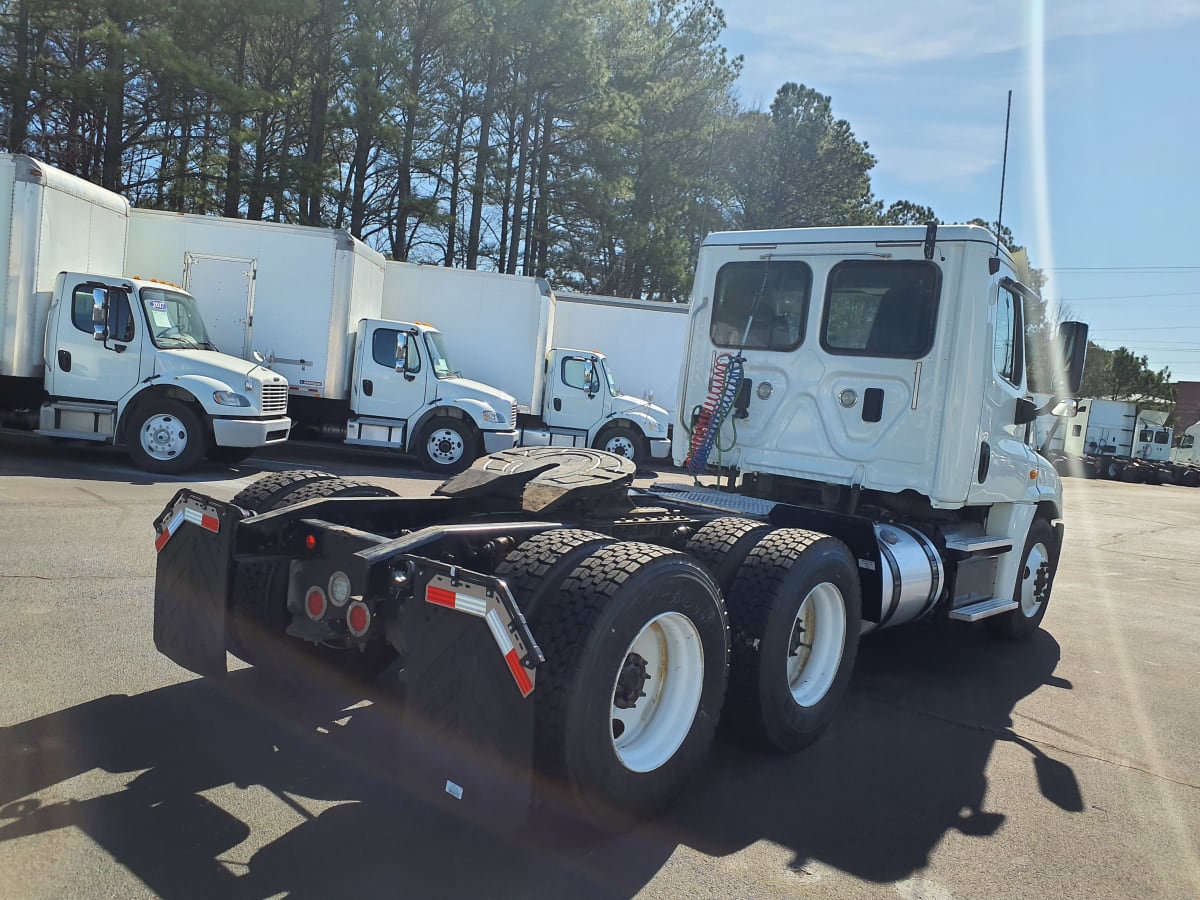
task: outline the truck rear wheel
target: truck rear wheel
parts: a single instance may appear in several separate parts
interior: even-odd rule
[[[421,432],[415,449],[423,465],[429,470],[446,474],[455,474],[468,468],[479,455],[479,436],[469,421],[448,416],[438,416],[425,425]]]
[[[208,442],[205,428],[199,416],[188,403],[168,397],[156,397],[137,405],[132,411],[127,431],[128,453],[135,465],[144,470],[159,474],[178,474],[189,470],[204,456]]]
[[[536,623],[536,617],[547,594],[557,590],[563,580],[586,557],[602,547],[615,542],[613,538],[594,532],[578,529],[555,529],[532,536],[507,555],[497,568],[496,575],[507,583],[522,612],[531,625]]]
[[[644,437],[635,429],[619,426],[615,426],[604,430],[597,436],[592,448],[619,455],[624,456],[640,466],[644,461],[646,454]]]
[[[338,478],[333,474],[318,470],[292,470],[272,473],[259,478],[237,493],[232,499],[232,504],[256,513],[265,512],[275,508],[277,503],[282,504],[286,502],[286,497],[299,488],[313,481]]]
[[[687,552],[707,566],[726,595],[731,590],[736,573],[753,547],[772,527],[759,521],[734,517],[723,517],[708,522],[690,538],[685,548]]]
[[[719,589],[704,569],[686,555],[643,543],[625,542],[599,547],[585,557],[541,607],[535,635],[547,659],[539,674],[539,697],[535,711],[535,759],[539,772],[551,780],[592,824],[604,827],[660,811],[698,770],[713,740],[726,685],[728,632]]]
[[[287,604],[289,566],[286,562],[237,565],[233,573],[231,605],[226,622],[226,646],[228,651],[243,662],[286,675],[308,667],[312,663],[331,668],[348,677],[364,681],[374,679],[396,659],[396,652],[378,632],[363,650],[312,644],[286,635],[285,631],[290,620]],[[274,474],[260,479],[234,498],[235,504],[257,512],[265,512],[313,499],[340,497],[395,497],[395,493],[383,487],[336,477],[316,470]],[[258,498],[243,495],[256,489]]]
[[[994,634],[1013,640],[1025,640],[1032,636],[1044,618],[1050,597],[1059,557],[1059,540],[1055,529],[1045,519],[1037,519],[1032,524],[1025,544],[1014,597],[1019,605],[1015,610],[985,620]]]
[[[776,529],[756,543],[737,572],[727,599],[731,638],[731,661],[729,695],[724,714],[725,723],[741,737],[767,747],[791,753],[810,744],[828,726],[848,686],[856,656],[861,622],[861,596],[855,559],[846,544],[828,535],[796,529]]]

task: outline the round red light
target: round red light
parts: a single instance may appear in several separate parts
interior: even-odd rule
[[[305,537],[304,544],[306,549],[310,551],[314,550],[317,542],[315,535],[310,534]]]
[[[371,616],[367,607],[358,601],[350,605],[347,612],[347,625],[351,633],[356,636],[360,636],[366,633],[370,625]]]
[[[326,597],[324,592],[318,587],[312,587],[308,592],[306,596],[306,609],[310,618],[314,620],[318,620],[324,615],[326,607]]]

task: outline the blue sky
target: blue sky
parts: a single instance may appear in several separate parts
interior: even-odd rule
[[[1200,31],[1200,0],[1057,0],[1011,4],[970,0],[918,0],[905,4],[875,0],[844,0],[837,4],[799,4],[794,0],[723,0],[727,23],[723,45],[745,59],[738,90],[743,105],[767,108],[783,81],[799,81],[832,96],[835,115],[846,119],[875,154],[874,191],[886,203],[903,199],[931,206],[944,222],[995,217],[999,193],[1006,91],[1014,90],[1004,221],[1030,250],[1031,262],[1050,274],[1046,297],[1064,302],[1072,315],[1091,324],[1093,340],[1109,349],[1122,345],[1149,357],[1153,368],[1169,367],[1176,380],[1200,380]]]

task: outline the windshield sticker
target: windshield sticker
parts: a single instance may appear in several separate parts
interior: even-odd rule
[[[149,303],[150,309],[157,311],[166,311],[167,307],[167,304],[165,300],[150,300]]]
[[[165,312],[156,311],[152,314],[153,323],[156,328],[171,328],[173,323],[169,314]]]

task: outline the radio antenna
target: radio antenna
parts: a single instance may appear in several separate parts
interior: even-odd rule
[[[1002,174],[998,216],[997,220],[996,255],[999,256],[1000,236],[1002,225],[1007,159],[1007,154],[1009,139],[1011,115],[1012,90],[1010,89],[1007,95],[1006,122],[1005,129],[1004,148],[1002,160]]]

